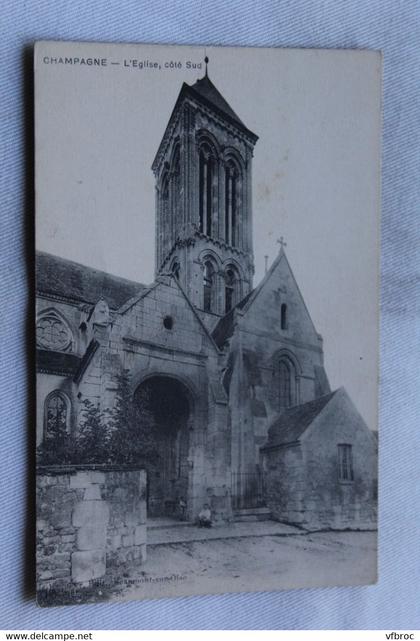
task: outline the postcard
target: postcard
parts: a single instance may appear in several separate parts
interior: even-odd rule
[[[377,492],[378,298],[381,98],[381,54],[375,51],[197,47],[43,41],[35,45],[37,453],[37,600],[43,606],[144,598],[371,584],[377,580]]]

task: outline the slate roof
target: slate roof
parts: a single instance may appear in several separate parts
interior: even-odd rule
[[[254,143],[258,140],[258,136],[254,132],[250,131],[234,111],[206,74],[203,78],[199,79],[191,86],[184,82],[179,98],[185,93],[191,92],[195,97],[214,108],[214,110],[235,124],[248,135],[253,139]]]
[[[303,404],[286,409],[276,420],[269,429],[267,442],[263,449],[294,443],[299,439],[332,398],[337,390]]]
[[[162,139],[152,164],[154,172],[162,159],[161,150],[165,148],[165,142],[170,134],[170,124],[183,101],[185,97],[189,96],[209,107],[226,119],[235,125],[250,138],[255,144],[258,139],[257,135],[249,129],[246,126],[234,111],[206,74],[205,77],[198,79],[192,86],[184,82],[182,86],[174,107],[171,114]]]
[[[202,97],[230,118],[235,121],[243,127],[245,126],[244,124],[212,82],[206,74],[203,78],[197,80],[192,86],[190,87]]]
[[[94,304],[102,297],[106,300],[110,308],[115,310],[128,300],[145,289],[145,285],[116,276],[107,273],[66,259],[43,252],[36,252],[36,288],[38,292],[67,299],[74,302]]]

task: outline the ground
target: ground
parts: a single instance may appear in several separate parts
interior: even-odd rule
[[[215,528],[209,532],[196,528],[178,527],[167,533],[175,541],[179,538],[184,538],[183,542],[165,542],[164,528],[149,533],[149,538],[157,542],[148,544],[148,558],[145,564],[129,571],[114,597],[121,599],[148,598],[230,592],[261,591],[307,587],[360,585],[374,583],[376,579],[376,532],[325,532],[309,533],[299,529],[272,522],[235,524],[236,535],[229,526],[230,536],[226,537],[224,532]]]

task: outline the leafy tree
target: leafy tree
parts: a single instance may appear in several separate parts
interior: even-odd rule
[[[123,370],[117,377],[117,389],[115,405],[110,414],[111,418],[110,423],[111,432],[110,439],[110,455],[113,463],[139,464],[144,465],[154,462],[158,456],[153,434],[154,418],[149,406],[149,394],[147,390],[141,390],[133,400],[131,389],[131,382],[128,370]]]
[[[78,463],[103,463],[110,462],[110,454],[109,447],[110,431],[109,426],[106,421],[106,416],[104,412],[100,410],[99,406],[94,404],[86,398],[83,402],[84,408],[82,411],[82,421],[79,428],[76,439],[76,458]]]
[[[56,425],[46,435],[37,452],[38,463],[42,465],[85,464],[99,464],[103,463],[140,465],[148,467],[155,464],[159,458],[153,434],[154,420],[150,405],[150,391],[143,388],[133,400],[131,389],[131,382],[128,370],[124,370],[117,376],[117,390],[114,408],[104,411],[87,399],[83,403],[82,418],[75,434],[69,434],[64,424]]]

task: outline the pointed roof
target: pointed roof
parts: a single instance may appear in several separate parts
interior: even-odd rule
[[[197,80],[190,88],[196,92],[214,107],[225,115],[229,116],[229,118],[237,122],[242,127],[246,126],[244,124],[225,99],[206,74],[203,78]]]
[[[240,310],[246,313],[272,276],[272,275],[283,258],[285,260],[292,275],[294,277],[292,270],[289,263],[283,245],[281,247],[278,255],[258,285],[250,292],[229,312],[218,321],[212,333],[214,339],[220,348],[226,340],[232,336],[235,322],[235,311]],[[295,283],[300,296],[316,334],[318,334],[296,280],[294,279]]]
[[[257,286],[253,289],[251,294],[243,307],[244,314],[246,313],[271,277],[277,268],[281,260],[285,261],[295,284],[301,300],[306,311],[315,333],[320,337],[313,322],[312,318],[294,275],[289,262],[283,245],[281,245],[279,253],[264,277]]]
[[[119,313],[124,314],[142,299],[148,296],[151,291],[159,287],[163,283],[168,280],[174,283],[175,285],[180,291],[183,297],[186,301],[193,314],[215,351],[219,353],[219,348],[214,338],[203,321],[179,281],[172,272],[168,272],[160,275],[149,287],[146,287],[140,292],[130,299],[126,301],[118,311]]]
[[[297,442],[303,434],[339,390],[335,391],[300,405],[294,406],[287,409],[276,419],[269,429],[267,442],[262,449],[285,445]]]
[[[153,172],[159,165],[163,156],[162,152],[165,148],[167,142],[171,135],[173,119],[183,101],[187,97],[192,98],[211,109],[221,117],[232,124],[250,140],[253,145],[257,142],[258,136],[247,128],[222,95],[210,79],[206,72],[205,76],[197,80],[192,86],[184,82],[182,86],[174,107],[171,114],[163,136],[152,164]]]

